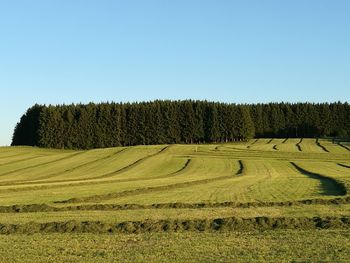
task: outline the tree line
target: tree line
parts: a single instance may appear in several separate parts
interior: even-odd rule
[[[158,100],[152,102],[83,104],[61,105],[34,105],[22,116],[14,131],[12,145],[26,145],[55,148],[86,149],[121,146],[184,143],[209,143],[226,142],[246,140],[255,137],[281,137],[285,138],[302,137],[314,137],[331,136],[346,137],[350,135],[350,107],[348,103],[279,103],[257,104],[233,104],[191,100],[177,101],[162,101]]]

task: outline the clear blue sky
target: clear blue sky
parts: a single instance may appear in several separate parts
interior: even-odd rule
[[[350,0],[302,0],[271,1],[227,0],[158,0],[125,0],[121,1],[71,0],[5,0],[0,2],[0,89],[1,93],[0,145],[10,145],[13,128],[26,109],[35,103],[51,104],[111,101],[135,101],[159,99],[204,99],[231,102],[310,101],[314,102],[349,101],[350,94]]]

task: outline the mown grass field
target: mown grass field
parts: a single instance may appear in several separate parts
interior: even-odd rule
[[[164,261],[174,262],[193,261],[293,261],[350,261],[349,239],[350,219],[350,147],[345,144],[334,144],[329,140],[303,139],[255,139],[248,142],[202,145],[167,145],[123,147],[82,151],[43,149],[28,147],[0,147],[0,234],[0,262],[18,262],[33,261],[100,262],[118,260],[127,262]],[[42,252],[36,251],[39,246]]]

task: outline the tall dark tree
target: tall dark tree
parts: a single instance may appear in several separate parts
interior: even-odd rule
[[[239,107],[241,118],[239,122],[238,129],[240,136],[239,134],[239,139],[243,140],[247,140],[253,138],[255,134],[255,128],[249,112],[249,108],[245,105]]]
[[[219,127],[219,122],[217,106],[216,104],[209,104],[206,108],[206,128],[205,135],[206,141],[211,142],[218,142],[219,138],[220,138]]]
[[[260,137],[289,137],[350,136],[350,107],[348,103],[323,103],[319,104],[305,103],[278,103],[243,105],[188,100],[184,101],[158,101],[153,102],[131,103],[113,103],[65,105],[34,105],[22,116],[14,131],[12,145],[27,145],[57,148],[88,149],[102,147],[126,146],[141,144],[199,143],[224,142],[242,140],[246,140],[255,136]]]
[[[40,115],[44,107],[37,104],[36,103],[33,107],[29,108],[25,114],[21,117],[20,122],[16,125],[13,136],[12,141],[12,145],[23,145],[38,146],[39,135],[40,123]]]
[[[180,102],[181,106],[180,110],[180,121],[181,129],[182,141],[186,143],[193,143],[194,136],[195,122],[195,118],[194,113],[193,106],[191,101],[183,101],[185,102]]]

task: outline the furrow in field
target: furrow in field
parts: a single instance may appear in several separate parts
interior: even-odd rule
[[[90,178],[88,179],[102,179],[114,176],[115,175],[119,174],[131,169],[148,159],[156,156],[162,153],[170,147],[169,145],[168,145],[164,147],[159,151],[153,154],[151,154],[140,159],[126,166],[115,171],[110,172],[102,175]]]
[[[69,168],[63,171],[56,172],[51,174],[36,178],[35,180],[27,180],[34,183],[38,183],[37,181],[50,179],[58,175],[61,175],[66,173],[75,171],[80,169],[81,168],[94,164],[95,164],[101,161],[110,159],[116,155],[121,153],[128,149],[129,148],[124,148],[120,150],[108,155],[101,158],[98,158],[88,162]],[[60,182],[64,182],[67,180],[58,180],[54,181],[50,181],[47,183]],[[71,180],[74,181],[74,180],[75,179]]]
[[[124,148],[120,150],[108,155],[101,158],[95,159],[91,161],[66,169],[62,171],[55,172],[51,174],[46,175],[39,177],[37,177],[34,179],[23,180],[11,181],[0,183],[0,186],[14,186],[40,184],[45,184],[60,183],[67,182],[82,181],[74,179],[70,180],[54,180],[46,181],[46,180],[56,176],[59,175],[65,174],[65,173],[74,171],[89,165],[97,163],[103,160],[107,160],[124,151],[128,149],[129,148]],[[70,156],[66,158],[68,159],[76,156]],[[67,159],[63,158],[62,159],[57,161],[59,161],[66,160]]]
[[[267,159],[272,160],[298,160],[302,161],[311,159],[315,161],[317,160],[322,161],[336,161],[341,162],[349,160],[350,157],[343,154],[332,154],[332,157],[326,158],[323,153],[311,153],[299,152],[296,148],[293,150],[288,150],[288,152],[283,150],[275,151],[260,151],[252,149],[253,150],[246,151],[239,149],[233,149],[232,147],[228,148],[224,149],[215,153],[210,154],[202,152],[191,156],[196,156],[212,158],[233,158],[240,159],[238,158],[261,160]],[[295,145],[292,146],[295,147]]]
[[[37,156],[33,156],[21,159],[8,162],[0,165],[0,167],[3,166],[15,164],[26,161],[33,160],[44,156],[38,155]],[[0,176],[2,175],[1,173]]]
[[[15,163],[23,160],[25,161],[28,158],[34,157],[28,153],[23,153],[21,154],[16,154],[9,156],[3,157],[5,158],[0,158],[0,167],[4,165],[11,165],[12,163],[16,164]],[[38,155],[33,155],[36,156],[40,156]],[[31,157],[28,157],[29,156]]]
[[[104,201],[104,203],[119,203],[119,204],[132,202],[141,203],[146,203],[171,202],[175,200],[178,202],[200,202],[204,200],[210,200],[210,202],[219,202],[216,197],[220,197],[220,200],[227,200],[226,195],[231,195],[233,191],[243,191],[247,184],[246,181],[251,182],[248,176],[251,166],[247,171],[245,168],[245,163],[241,162],[244,166],[240,168],[240,164],[238,161],[234,162],[230,161],[220,162],[215,161],[209,164],[208,170],[201,168],[201,162],[195,162],[186,174],[180,174],[176,181],[172,179],[172,184],[185,181],[189,182],[198,181],[197,178],[214,179],[212,180],[207,180],[206,183],[194,184],[190,187],[184,187],[167,189],[166,191],[161,191],[145,193],[141,193],[138,195],[114,198]],[[215,164],[215,163],[221,165],[213,170],[212,168]],[[226,179],[219,175],[223,174],[227,175]],[[169,182],[164,181],[163,185],[169,185]],[[222,199],[222,191],[225,193]],[[222,177],[216,180],[217,177]]]
[[[1,162],[4,158],[5,160],[10,158],[11,159],[16,157],[20,157],[21,156],[30,154],[29,152],[15,153],[13,155],[13,152],[14,151],[9,151],[7,152],[12,153],[11,155],[4,155],[6,156],[0,155],[0,158]],[[2,163],[5,164],[7,163]]]
[[[294,152],[294,153],[298,151],[296,146],[294,145],[300,140],[296,141],[295,139],[274,139],[272,149],[275,153],[277,151],[280,153],[284,153],[288,154],[292,152]],[[260,152],[261,155],[261,150]],[[264,149],[260,149],[262,150]]]
[[[320,140],[320,143],[330,152],[328,153],[337,154],[349,154],[349,152],[345,149],[340,146],[336,143],[333,143],[328,140]]]
[[[140,181],[147,181],[156,179],[160,179],[169,178],[177,175],[185,171],[189,165],[192,159],[187,159],[185,165],[178,170],[172,173],[153,177],[145,178],[132,178],[118,179],[98,181],[94,180],[83,180],[73,183],[69,183],[69,181],[60,181],[54,182],[56,181],[43,182],[37,183],[39,182],[30,182],[30,184],[26,183],[21,184],[29,185],[32,184],[38,184],[35,186],[22,187],[14,188],[7,188],[0,190],[0,193],[22,192],[27,191],[32,191],[50,189],[63,188],[83,186],[92,185],[96,186],[97,185],[115,183],[135,182]],[[14,184],[9,185],[13,186]]]
[[[192,159],[188,158],[185,162],[182,167],[181,167],[177,170],[173,172],[163,174],[163,175],[146,177],[134,178],[114,179],[114,183],[115,181],[120,182],[128,182],[145,181],[157,179],[165,179],[180,175],[182,174],[189,168],[192,161]]]
[[[6,146],[7,147],[0,146],[0,156],[3,154],[12,153],[13,151],[14,150],[10,147],[8,147]]]
[[[252,149],[256,151],[269,151],[273,150],[273,141],[275,145],[276,144],[277,144],[277,139],[276,141],[273,139],[261,139],[256,143],[248,145],[242,146],[244,147],[238,148],[240,146],[238,145],[231,146],[229,145],[222,148],[226,149],[225,148],[239,149],[241,150]]]
[[[76,152],[78,153],[74,153],[68,156],[65,156],[61,158],[45,162],[37,164],[30,166],[23,167],[15,170],[12,170],[8,172],[1,174],[0,175],[1,176],[3,176],[13,174],[22,171],[32,168],[37,168],[46,165],[50,164],[71,158],[81,154],[85,152]]]
[[[302,143],[303,139],[302,137],[300,140],[296,145],[297,149],[301,152],[302,152],[302,149],[300,145]]]
[[[306,139],[302,141],[301,145],[303,152],[308,153],[328,153],[329,151],[325,146],[321,144],[320,140],[316,139]]]
[[[188,187],[198,185],[207,184],[212,182],[230,179],[237,174],[237,172],[233,175],[228,175],[211,178],[204,179],[185,182],[181,183],[176,183],[168,185],[164,185],[153,187],[147,187],[124,191],[122,192],[91,196],[80,198],[74,198],[62,201],[59,201],[55,203],[63,203],[92,202],[90,201],[97,202],[117,198],[131,196],[148,193],[155,192],[163,191],[172,189]],[[243,171],[245,169],[242,169],[242,173]]]
[[[347,194],[347,191],[344,185],[336,180],[327,176],[316,173],[311,172],[299,166],[296,163],[292,162],[290,163],[301,173],[313,179],[319,180],[321,187],[322,191],[322,195],[331,196],[342,196]]]
[[[186,162],[183,167],[182,167],[178,170],[168,175],[165,175],[161,177],[166,177],[176,175],[180,173],[181,172],[185,171],[186,167],[187,169],[191,161],[191,159],[187,159]],[[159,177],[154,177],[157,178],[161,178]]]
[[[321,144],[318,138],[316,140],[316,145],[319,147],[325,152],[329,153],[329,151],[326,147]]]
[[[258,142],[259,139],[255,139],[254,141],[246,146],[247,149],[250,149],[254,144]]]
[[[68,152],[57,157],[59,151],[55,152],[45,150],[33,151],[31,155],[37,154],[41,159],[33,162],[29,161],[4,167],[3,172],[7,172],[15,168],[20,168],[19,172],[2,179],[0,197],[2,204],[50,203],[59,200],[78,200],[97,196],[101,199],[83,201],[92,203],[106,200],[105,204],[129,204],[133,202],[144,205],[177,202],[205,202],[218,203],[227,201],[244,203],[256,201],[263,202],[278,201],[282,202],[299,200],[307,198],[316,198],[330,194],[325,192],[320,179],[302,175],[289,161],[295,162],[305,170],[323,174],[339,182],[346,182],[348,173],[347,167],[341,168],[337,163],[346,165],[348,156],[345,150],[337,146],[332,146],[326,141],[321,142],[331,152],[326,155],[322,149],[315,144],[315,139],[305,139],[301,146],[304,153],[298,153],[295,145],[299,140],[291,140],[284,144],[281,140],[275,140],[271,143],[267,143],[267,138],[256,144],[257,149],[247,151],[245,143],[231,143],[220,145],[220,151],[213,152],[215,145],[198,145],[198,151],[194,151],[194,146],[186,146],[180,145],[172,147],[167,153],[158,156],[159,152],[165,151],[164,146],[148,147],[137,147],[132,151],[110,159],[105,158],[116,149],[103,150],[61,162],[51,161],[55,158],[67,157],[73,153]],[[240,175],[244,173],[248,176],[240,177],[233,176],[232,170]],[[333,161],[334,171],[330,168],[324,169],[323,165],[331,167]],[[233,168],[232,163],[233,159],[239,163]],[[257,171],[252,173],[251,168],[257,165]],[[272,151],[274,144],[279,151]],[[244,167],[240,163],[242,158],[244,158]],[[52,162],[44,166],[43,161]],[[341,179],[336,172],[343,173]],[[36,166],[31,169],[25,166]],[[66,175],[59,171],[67,171]],[[236,172],[240,166],[241,172]],[[89,162],[90,166],[82,163]],[[322,189],[320,194],[320,184]]]
[[[338,145],[347,150],[348,151],[350,151],[350,148],[347,146],[339,142]]]
[[[32,180],[25,183],[41,183],[64,182],[75,182],[90,181],[96,179],[96,174],[106,174],[106,170],[109,173],[114,170],[116,166],[121,169],[127,166],[136,161],[140,159],[144,158],[143,151],[149,152],[147,147],[143,147],[139,153],[137,147],[129,147],[124,149],[123,149],[108,155],[107,157],[99,158],[96,161],[95,157],[92,162],[80,164],[79,167],[75,167],[71,170],[72,167],[68,168],[67,171],[61,172],[57,172],[53,175],[45,175],[34,181]],[[118,155],[123,154],[123,157]],[[126,151],[129,150],[133,152]],[[126,156],[124,156],[125,152]],[[49,181],[46,180],[49,179]]]
[[[317,198],[321,195],[324,195],[324,191],[320,192],[320,181],[314,178],[306,177],[300,174],[300,171],[295,169],[296,168],[286,161],[272,161],[266,160],[265,162],[261,161],[254,161],[258,171],[250,171],[249,175],[256,175],[252,179],[251,185],[237,197],[233,196],[228,198],[227,200],[241,200],[252,201],[252,200],[264,202],[271,201],[289,201],[300,200],[308,198]],[[241,189],[242,187],[237,184],[235,188],[239,187]]]
[[[338,163],[336,164],[342,167],[349,168],[350,170],[350,166],[349,165],[341,164],[343,163]]]
[[[19,182],[15,183],[11,182],[7,182],[0,185],[1,186],[7,186],[11,188],[3,188],[0,193],[11,192],[15,192],[33,190],[50,189],[66,187],[82,186],[87,185],[97,185],[113,183],[119,182],[119,183],[123,182],[144,181],[163,178],[169,178],[176,175],[180,174],[186,170],[190,163],[189,159],[186,160],[180,168],[174,171],[174,169],[178,164],[180,165],[179,161],[175,161],[180,159],[175,159],[167,157],[165,161],[169,166],[166,170],[165,174],[158,176],[154,176],[152,173],[158,174],[154,169],[157,169],[157,165],[150,166],[145,164],[143,166],[150,171],[141,170],[141,174],[148,172],[149,176],[136,177],[134,176],[125,176],[125,178],[115,178],[110,180],[92,179],[73,179],[42,181],[34,180],[26,182]],[[101,159],[107,159],[111,156],[114,156],[123,151],[125,149],[114,153]],[[22,187],[12,187],[14,186],[24,186]],[[36,185],[32,186],[27,187],[29,185]],[[96,160],[92,161],[96,163]]]
[[[237,175],[243,175],[245,171],[244,169],[245,169],[244,165],[242,160],[238,160],[239,168],[239,169],[236,174]]]
[[[240,199],[248,201],[252,201],[252,200],[256,201],[263,202],[263,200],[279,200],[280,193],[281,189],[279,187],[275,182],[281,179],[281,174],[274,169],[273,165],[269,162],[264,162],[254,161],[250,164],[255,166],[255,170],[248,171],[248,175],[252,175],[250,182],[240,194],[234,198],[238,200]]]
[[[258,142],[260,140],[258,139],[254,140],[251,144],[252,145]]]

